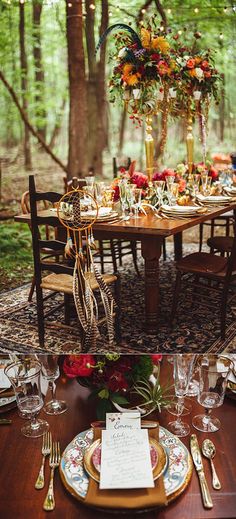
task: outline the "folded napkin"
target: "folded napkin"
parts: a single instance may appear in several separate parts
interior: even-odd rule
[[[99,490],[99,483],[90,478],[88,490],[86,497],[84,501],[87,505],[105,508],[135,509],[159,507],[167,505],[167,499],[165,493],[163,478],[161,475],[154,483],[155,484],[154,488],[134,489],[110,490]],[[158,441],[159,439],[159,428],[148,429],[149,438],[152,438]],[[94,428],[94,441],[101,438],[101,428]]]

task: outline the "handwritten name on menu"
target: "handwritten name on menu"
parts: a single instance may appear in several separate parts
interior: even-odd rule
[[[121,431],[114,430],[102,430],[102,437],[101,465],[100,482],[100,489],[114,489],[149,488],[154,487],[153,477],[151,464],[149,442],[148,431],[145,429],[137,429]]]
[[[114,429],[118,430],[131,429],[140,429],[141,427],[141,423],[140,412],[134,411],[135,412],[113,413],[106,413],[106,429]]]

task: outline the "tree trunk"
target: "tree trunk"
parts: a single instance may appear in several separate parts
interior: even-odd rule
[[[24,4],[19,3],[19,16],[20,14],[19,23],[20,49],[21,78],[22,99],[24,113],[25,111],[26,115],[28,111],[27,90],[27,76],[28,72],[26,52],[25,45],[25,25],[24,8]],[[27,125],[25,123],[24,130],[24,160],[25,166],[27,170],[31,170],[32,168],[31,154],[30,141],[30,135],[29,130]]]
[[[108,143],[108,120],[106,94],[105,69],[106,47],[106,40],[103,44],[100,50],[100,59],[96,63],[95,48],[95,37],[94,32],[95,21],[94,10],[90,9],[90,1],[86,0],[85,3],[87,15],[86,18],[86,40],[88,60],[88,113],[89,135],[90,135],[88,151],[89,163],[98,174],[102,174],[102,153]],[[101,0],[102,7],[101,22],[99,31],[100,35],[105,31],[108,25],[108,0]]]
[[[45,88],[44,81],[44,73],[42,61],[41,38],[40,26],[43,4],[42,0],[33,0],[33,50],[35,73],[35,85],[36,89],[35,98],[36,124],[37,131],[42,137],[46,142],[46,133],[47,115],[45,107],[45,97],[44,92]]]
[[[127,115],[127,110],[126,112],[125,106],[122,112],[120,123],[119,140],[119,147],[118,149],[119,153],[122,153],[124,141],[125,128]]]
[[[87,128],[87,109],[86,90],[85,65],[83,43],[83,29],[82,6],[82,0],[66,0],[66,24],[67,36],[68,58],[69,86],[70,107],[69,118],[69,143],[68,166],[68,180],[74,176],[80,177],[87,171],[87,139],[88,135]]]

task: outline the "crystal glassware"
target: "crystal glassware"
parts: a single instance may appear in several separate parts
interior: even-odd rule
[[[211,415],[212,409],[221,406],[223,403],[228,379],[230,372],[233,368],[233,364],[231,360],[226,357],[211,354],[202,357],[198,359],[199,377],[199,385],[198,402],[205,408],[205,414],[201,414],[194,417],[192,421],[193,426],[200,431],[207,432],[214,432],[220,429],[221,424],[218,418]]]
[[[141,199],[142,189],[137,188],[133,188],[132,192],[133,194],[133,201],[134,215],[135,219],[140,218],[139,215],[138,215],[141,203]]]
[[[127,180],[122,179],[119,183],[119,193],[121,206],[122,212],[122,218],[124,219],[126,218],[126,214],[125,212],[128,207],[127,202]]]
[[[161,206],[163,202],[163,195],[165,187],[165,181],[163,180],[159,180],[161,181],[153,181],[153,185],[157,196],[159,206]]]
[[[177,398],[177,401],[175,405],[177,420],[173,421],[168,424],[169,429],[175,434],[180,437],[187,436],[190,431],[189,425],[181,420],[181,416],[184,411],[184,398],[187,394],[189,382],[191,378],[193,367],[194,360],[193,355],[189,354],[178,354],[174,356],[174,380],[175,394]]]
[[[21,430],[22,434],[28,437],[35,438],[42,436],[49,428],[48,424],[45,420],[37,419],[36,417],[42,408],[44,403],[40,384],[41,364],[36,360],[27,358],[27,359],[9,364],[5,369],[5,373],[12,385],[16,398],[17,405],[20,412],[31,421],[22,426]]]
[[[38,355],[39,361],[40,359],[41,365],[42,375],[48,382],[52,397],[51,400],[44,405],[44,411],[48,414],[52,415],[56,415],[64,413],[68,408],[66,402],[61,400],[56,399],[55,393],[56,389],[55,381],[60,375],[58,363],[58,355],[49,355]]]

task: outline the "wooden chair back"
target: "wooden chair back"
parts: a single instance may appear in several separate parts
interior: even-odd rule
[[[120,168],[125,168],[125,170],[128,170],[131,163],[131,159],[129,156],[127,159],[124,163],[125,164],[120,164],[118,165],[116,157],[113,157],[113,178],[116,178],[118,175]]]
[[[51,261],[46,258],[41,258],[41,252],[47,248],[51,251],[55,251],[55,255],[64,254],[65,242],[55,239],[42,239],[40,235],[40,226],[44,225],[50,227],[58,228],[58,219],[56,215],[52,213],[52,215],[48,214],[44,216],[38,214],[38,202],[42,201],[52,205],[57,203],[61,199],[62,195],[55,192],[36,192],[35,181],[33,174],[29,178],[29,193],[30,197],[31,219],[32,240],[33,248],[34,264],[36,283],[36,287],[41,284],[42,271],[50,271],[58,274],[63,273],[73,275],[73,265],[62,263]]]

